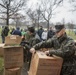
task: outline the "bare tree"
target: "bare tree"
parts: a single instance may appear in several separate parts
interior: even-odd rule
[[[38,28],[39,30],[39,25],[40,27],[39,22],[42,18],[41,16],[40,5],[36,10],[37,16],[37,20]]]
[[[25,16],[19,13],[15,13],[15,14],[11,16],[11,20],[12,19],[15,21],[16,25],[17,28],[20,24],[20,21],[21,23],[24,19],[25,21]]]
[[[11,17],[13,15],[19,11],[23,9],[21,8],[25,5],[26,1],[27,0],[0,0],[0,4],[1,10],[0,8],[0,13],[6,17],[1,18],[3,17],[0,18],[2,19],[6,19],[6,25],[9,25],[9,20]]]
[[[71,12],[72,10],[73,12],[76,11],[76,0],[69,0],[69,2],[72,6]]]
[[[65,18],[62,19],[62,24],[66,25],[65,24]]]
[[[36,12],[31,10],[31,9],[30,7],[26,13],[29,17],[32,22],[32,24],[34,24],[35,26],[36,22]]]
[[[39,28],[39,24],[40,20],[42,20],[41,14],[40,7],[36,8],[35,10],[33,10],[30,8],[28,9],[27,14],[31,20],[32,22],[32,24],[36,25],[34,26],[38,25],[38,30]]]
[[[50,19],[51,19],[54,14],[55,16],[55,11],[60,4],[61,4],[63,0],[40,0],[41,2],[41,6],[40,7],[41,13],[44,19],[45,21],[46,19],[47,25],[48,30],[49,29],[49,25]]]
[[[36,10],[36,15],[38,28],[39,30],[40,22],[43,21],[43,16],[42,16],[40,8],[41,8],[40,5],[37,4],[38,8],[36,8],[35,12]]]

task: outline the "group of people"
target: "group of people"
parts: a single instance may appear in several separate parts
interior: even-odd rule
[[[3,26],[2,29],[1,33],[2,39],[2,43],[6,42],[5,41],[5,37],[8,36],[9,33],[9,31],[11,35],[18,35],[23,37],[21,38],[25,38],[25,35],[27,39],[30,37],[27,36],[28,32],[27,34],[28,30],[28,29],[23,29],[25,30],[21,29],[21,31],[19,27],[18,26],[15,30],[15,28],[9,29],[9,27],[7,26]],[[43,40],[44,41],[52,37],[55,33],[53,29],[52,28],[51,26],[49,30],[49,32],[47,29],[43,29],[43,27],[41,25],[40,28],[36,31],[34,32],[39,35],[37,36],[37,38],[38,36],[41,41]],[[29,28],[31,26],[27,27]],[[10,32],[10,30],[11,30],[11,31]]]
[[[68,37],[65,31],[65,29],[64,25],[56,25],[55,27],[56,31],[54,36],[51,38],[45,41],[43,41],[39,43],[38,43],[33,46],[32,47],[30,50],[30,51],[33,55],[36,51],[40,50],[40,48],[53,48],[53,50],[45,51],[45,54],[51,56],[55,55],[60,57],[63,58],[63,63],[61,71],[61,74],[59,75],[76,75],[76,57],[75,53],[76,49],[74,40],[72,38]]]
[[[50,30],[44,29],[43,28],[41,25],[39,29],[37,32],[40,38],[40,39],[44,41],[50,38],[52,38],[55,33],[55,32],[51,26],[49,29]]]
[[[7,26],[3,26],[2,28],[1,35],[2,39],[2,43],[5,43],[5,37],[9,35],[9,34],[13,35],[17,35],[21,36],[26,34],[25,31],[22,30],[22,32],[18,26],[15,30],[15,28],[9,29],[9,27]],[[23,32],[24,32],[24,33],[23,34]]]
[[[36,51],[38,51],[42,48],[53,48],[53,50],[45,51],[45,54],[51,56],[55,55],[60,57],[63,58],[63,63],[61,71],[61,74],[59,75],[76,75],[76,57],[75,53],[76,49],[75,43],[73,39],[67,36],[64,25],[56,25],[55,27],[55,31],[53,36],[46,40],[41,40],[43,39],[39,36],[41,35],[37,33],[40,31],[35,32],[35,31],[34,27],[29,27],[28,30],[28,34],[30,34],[29,42],[28,46],[27,44],[25,44],[26,50],[28,50],[27,56],[29,64],[29,69],[30,67],[30,66],[32,54],[36,53]]]
[[[60,24],[62,25],[55,25],[55,31],[52,30],[52,27],[50,27],[50,30],[48,32],[44,30],[41,25],[40,29],[37,31],[36,32],[34,26],[29,26],[27,32],[26,30],[27,34],[26,32],[24,36],[22,39],[23,39],[21,43],[21,44],[24,48],[24,63],[26,58],[28,59],[25,61],[29,62],[29,66],[27,67],[30,67],[31,60],[32,54],[33,54],[37,51],[38,51],[42,48],[53,48],[53,50],[45,51],[45,54],[51,56],[55,55],[60,57],[63,58],[63,65],[61,70],[61,74],[59,75],[76,75],[76,57],[75,53],[76,49],[75,43],[73,39],[67,36],[67,34],[66,34],[64,25]],[[11,34],[13,35],[17,35],[22,36],[22,34],[20,30],[19,29],[18,27],[17,29],[12,31]],[[46,38],[47,36],[47,39],[43,39],[44,37],[42,39],[42,37],[45,31],[46,32],[47,32],[45,35]],[[8,31],[9,33],[9,30],[7,27]],[[8,35],[7,33],[6,37]]]

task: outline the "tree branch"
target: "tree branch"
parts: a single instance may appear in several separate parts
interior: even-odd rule
[[[5,6],[0,3],[0,7],[1,6],[7,9]]]

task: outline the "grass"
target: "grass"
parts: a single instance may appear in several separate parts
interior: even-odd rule
[[[76,40],[76,36],[74,31],[70,30],[66,30],[67,35],[69,36],[75,40]]]

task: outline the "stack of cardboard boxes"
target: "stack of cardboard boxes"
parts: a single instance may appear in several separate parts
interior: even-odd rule
[[[42,52],[36,52],[36,54],[32,56],[31,67],[30,65],[29,75],[60,75],[60,73],[62,66],[63,59],[59,57],[50,57],[46,55]]]
[[[13,46],[11,47],[4,47],[4,75],[21,75],[21,69],[23,65],[23,48],[19,46],[20,47],[15,46],[17,47]]]
[[[21,41],[21,37],[13,35],[11,36],[7,36],[5,39],[5,43],[3,47],[3,51],[4,61],[4,75],[21,75],[21,69],[23,65],[23,47],[22,47],[19,45]]]

